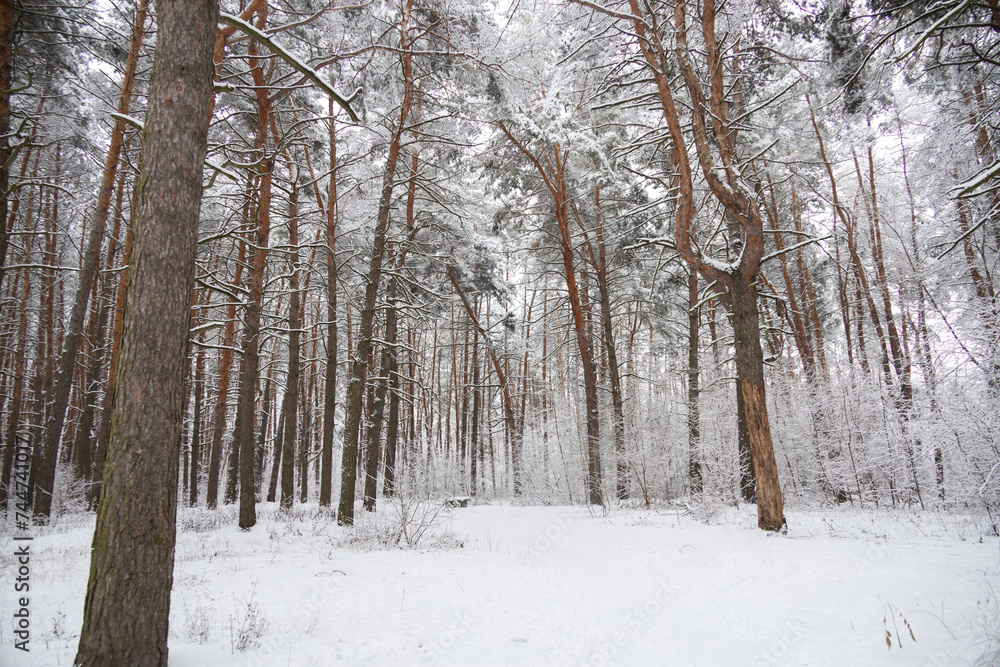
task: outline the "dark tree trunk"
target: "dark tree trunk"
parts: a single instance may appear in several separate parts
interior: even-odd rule
[[[756,503],[756,477],[750,439],[749,424],[747,416],[743,385],[740,381],[740,368],[737,368],[736,394],[737,404],[737,443],[739,470],[739,486],[740,496],[745,503]]]
[[[28,326],[27,305],[31,290],[31,273],[28,267],[31,263],[31,250],[32,244],[29,239],[25,244],[23,259],[24,268],[21,289],[21,297],[18,302],[18,336],[14,362],[14,381],[8,419],[2,468],[2,479],[0,479],[0,509],[7,510],[14,451],[20,434],[21,407],[24,397],[25,358],[27,353]]]
[[[567,287],[584,377],[587,441],[587,466],[586,487],[589,504],[604,504],[602,483],[599,406],[597,387],[597,371],[588,327],[584,319],[583,303],[577,285],[573,259],[573,247],[569,229],[569,200],[562,156],[557,146],[555,152],[554,194],[556,211],[555,215],[561,236],[561,248]]]
[[[700,437],[700,412],[699,407],[700,389],[699,366],[699,318],[697,269],[691,266],[689,277],[688,323],[688,441],[689,452],[688,480],[691,494],[701,494],[703,484],[699,449]]]
[[[284,508],[290,508],[294,500],[294,483],[295,451],[298,435],[298,409],[301,366],[300,335],[301,320],[298,275],[298,237],[296,188],[292,187],[296,210],[289,216],[290,244],[293,249],[289,259],[292,265],[291,269],[289,291],[289,363],[286,392],[283,406],[285,430],[283,440],[280,505]]]
[[[398,349],[396,345],[398,336],[396,304],[394,299],[390,299],[389,306],[386,315],[386,339],[388,351],[388,363],[386,369],[389,385],[389,406],[387,420],[383,485],[383,496],[390,497],[395,496],[396,486],[396,475],[399,423],[399,401],[400,383],[398,369]],[[395,289],[393,284],[390,289]]]
[[[324,408],[320,474],[320,492],[319,503],[322,508],[330,506],[332,498],[333,443],[335,426],[338,331],[337,322],[337,284],[338,276],[335,253],[337,204],[338,200],[336,183],[337,173],[337,163],[335,125],[333,114],[333,103],[332,98],[329,102],[329,112],[330,172],[328,185],[326,239],[326,258],[328,285],[327,336],[327,350],[324,389]]]
[[[207,507],[213,509],[217,506],[218,490],[220,481],[223,444],[223,436],[225,431],[231,368],[233,355],[232,347],[235,341],[236,303],[231,303],[227,310],[227,317],[223,337],[223,348],[220,353],[218,363],[218,381],[216,401],[214,405],[212,419],[212,439],[209,457],[209,470],[207,488]],[[246,244],[241,238],[234,275],[234,285],[240,286],[246,256]],[[247,201],[244,207],[244,220],[249,220],[250,202],[250,193],[247,192]],[[248,190],[252,187],[254,179],[250,178],[248,184]]]
[[[386,347],[383,343],[380,362],[379,376],[375,381],[375,386],[369,386],[368,407],[368,429],[364,454],[363,470],[365,477],[363,492],[363,507],[365,511],[374,512],[376,508],[378,481],[378,469],[382,458],[381,445],[387,384],[386,369],[388,364]]]
[[[266,153],[270,128],[270,99],[261,62],[257,57],[257,44],[252,40],[248,45],[249,64],[257,98],[257,147],[260,157],[256,232],[250,272],[249,294],[246,313],[241,363],[241,380],[226,491],[226,503],[236,500],[236,482],[238,474],[240,511],[239,526],[245,530],[256,524],[254,469],[254,451],[256,404],[259,381],[260,347],[260,333],[266,264],[270,232],[271,189],[273,176],[274,158]],[[257,29],[263,29],[267,21],[266,2],[258,13],[256,23]],[[293,196],[290,208],[298,207]]]
[[[478,336],[473,336],[471,357],[472,373],[472,385],[473,389],[471,425],[470,430],[470,451],[469,455],[470,473],[470,495],[475,496],[477,492],[478,482],[477,456],[481,457],[479,422],[481,407],[480,368],[478,349]]]
[[[36,370],[32,388],[34,393],[31,430],[30,435],[32,454],[31,468],[29,476],[29,489],[35,489],[35,480],[40,463],[45,420],[47,412],[46,398],[49,394],[52,385],[55,342],[56,337],[54,311],[55,295],[55,282],[54,269],[56,258],[57,237],[55,225],[55,221],[40,210],[39,217],[44,218],[46,227],[45,240],[45,249],[42,259],[43,268],[41,277],[40,312],[37,325]],[[33,209],[29,207],[29,216]]]
[[[235,439],[231,443],[228,452],[226,474],[226,482],[224,490],[224,504],[228,505],[234,503],[237,497],[239,476],[239,456],[240,450],[239,441]],[[241,359],[240,382],[241,389],[237,399],[237,409],[236,424],[239,425],[242,420],[239,411],[239,404],[242,399],[242,388],[246,374],[245,361]]]
[[[217,4],[198,0],[159,0],[156,52],[143,143],[133,260],[129,273],[123,334],[102,493],[97,518],[81,636],[75,664],[84,666],[129,665],[137,667],[166,666],[170,592],[173,576],[179,449],[182,434],[184,387],[204,164],[213,86],[212,48],[218,17]]]
[[[300,502],[305,504],[308,500],[308,467],[312,436],[312,415],[310,393],[304,386],[300,389],[300,394],[303,398],[303,404],[300,411],[301,419],[298,447],[299,493]],[[309,375],[303,372],[301,381],[303,385],[307,384],[306,379]]]
[[[231,494],[230,487],[235,487],[236,474],[232,464],[234,458],[238,468],[240,513],[239,526],[246,530],[256,524],[254,468],[255,464],[254,454],[256,407],[260,370],[260,333],[266,264],[270,227],[270,195],[273,161],[265,159],[261,164],[258,223],[250,277],[250,291],[245,319],[241,380],[232,447],[230,478],[227,484],[226,501],[235,500],[235,488]],[[261,123],[266,131],[266,112]]]

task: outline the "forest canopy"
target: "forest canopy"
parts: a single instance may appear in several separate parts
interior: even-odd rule
[[[760,528],[781,529],[784,505],[849,502],[865,506],[975,508],[997,521],[1000,504],[1000,317],[997,300],[1000,241],[1000,11],[995,0],[764,2],[759,0],[503,2],[257,0],[239,5],[223,0],[214,43],[214,88],[204,169],[179,442],[178,502],[194,505],[240,504],[240,526],[252,527],[258,502],[317,503],[352,524],[356,498],[366,510],[397,496],[517,498],[532,503],[756,502]],[[50,2],[0,2],[0,220],[0,406],[4,450],[0,500],[7,504],[17,443],[30,447],[34,515],[41,522],[97,505],[104,475],[130,265],[158,18],[149,2]]]

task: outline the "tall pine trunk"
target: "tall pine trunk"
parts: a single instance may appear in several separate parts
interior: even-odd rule
[[[102,491],[95,530],[83,622],[75,664],[87,667],[113,665],[166,667],[170,593],[173,576],[179,452],[183,426],[183,403],[202,185],[212,94],[212,48],[218,17],[217,4],[198,0],[159,0],[155,58],[144,134],[133,259],[129,272],[122,343]]]
[[[285,429],[282,443],[283,449],[282,454],[280,506],[284,508],[290,508],[294,500],[294,485],[295,451],[298,435],[298,410],[301,368],[300,334],[301,320],[298,272],[298,237],[297,186],[293,177],[292,191],[289,216],[289,241],[291,248],[289,259],[291,266],[289,281],[289,354],[289,361],[286,390],[283,408]]]
[[[323,401],[323,426],[321,450],[319,503],[322,508],[330,506],[332,498],[333,445],[335,422],[338,345],[337,308],[337,286],[338,276],[335,251],[336,243],[336,217],[338,209],[337,180],[337,162],[335,120],[333,116],[333,101],[330,99],[328,108],[330,117],[329,124],[329,141],[330,145],[328,193],[326,208],[326,246],[327,288],[327,321],[326,362]]]

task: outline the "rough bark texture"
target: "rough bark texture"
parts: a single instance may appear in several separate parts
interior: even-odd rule
[[[738,273],[734,276],[730,290],[732,301],[737,374],[741,389],[752,461],[751,468],[756,479],[756,497],[759,527],[765,530],[779,530],[784,525],[783,504],[771,435],[766,403],[763,370],[763,353],[761,348],[756,304],[757,298],[754,286],[745,282]]]
[[[212,48],[219,8],[214,0],[159,0],[156,53],[143,143],[144,149],[139,181],[139,207],[125,308],[124,325],[102,493],[97,518],[81,636],[75,664],[85,666],[128,665],[135,667],[166,666],[169,604],[173,570],[179,451],[182,433],[184,386],[204,163],[212,95]]]
[[[739,487],[740,497],[747,503],[756,503],[756,478],[750,434],[750,424],[748,420],[744,395],[744,386],[740,379],[740,367],[737,363],[736,397],[737,401],[737,443],[739,470]]]

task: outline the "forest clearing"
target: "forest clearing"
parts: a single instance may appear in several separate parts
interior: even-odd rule
[[[837,508],[790,513],[787,536],[757,531],[753,508],[718,507],[695,516],[682,504],[651,509],[625,508],[603,515],[578,506],[521,507],[504,504],[441,509],[440,503],[422,503],[411,509],[410,530],[427,529],[412,548],[401,538],[399,506],[383,509],[346,530],[307,504],[282,515],[273,505],[262,509],[260,530],[248,534],[235,527],[235,510],[181,509],[171,609],[170,664],[175,667],[219,665],[590,665],[929,665],[994,665],[1000,660],[1000,542],[975,516]],[[36,634],[30,659],[17,654],[8,640],[10,599],[5,598],[0,665],[71,665],[78,639],[93,519],[77,516],[35,538]],[[3,573],[11,570],[10,540],[3,539]]]

